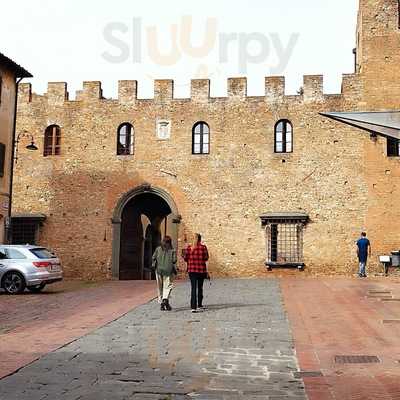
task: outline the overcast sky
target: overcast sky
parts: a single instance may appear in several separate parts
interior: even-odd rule
[[[210,77],[212,96],[226,96],[226,77],[248,76],[248,95],[262,95],[264,91],[264,75],[285,75],[287,83],[287,93],[295,93],[302,83],[302,74],[324,74],[326,93],[340,92],[341,73],[353,73],[356,19],[358,0],[248,0],[244,2],[229,0],[204,0],[200,1],[176,0],[148,0],[144,1],[124,0],[103,1],[85,0],[20,0],[2,4],[2,22],[0,26],[0,51],[22,65],[34,75],[32,81],[34,92],[45,93],[48,81],[66,81],[72,99],[84,80],[102,80],[105,97],[116,97],[118,79],[139,80],[139,97],[148,98],[153,97],[153,78],[169,78],[175,80],[175,97],[190,97],[190,78]],[[171,31],[176,31],[174,39]]]

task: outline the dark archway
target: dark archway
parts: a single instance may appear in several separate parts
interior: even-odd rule
[[[114,226],[113,251],[113,277],[123,280],[143,280],[154,279],[154,274],[151,270],[151,257],[156,247],[160,244],[162,237],[168,234],[172,237],[175,248],[177,247],[178,225],[180,221],[175,204],[170,196],[160,189],[154,188],[149,185],[143,185],[124,195],[119,202],[115,211],[113,221]]]

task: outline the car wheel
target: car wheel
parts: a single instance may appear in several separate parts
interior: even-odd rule
[[[35,286],[33,286],[27,287],[28,290],[34,293],[38,293],[42,291],[46,285],[47,284],[42,283],[42,284]]]
[[[26,286],[25,280],[23,276],[18,272],[14,271],[10,271],[5,274],[2,281],[2,286],[7,293],[10,294],[18,294],[23,292]]]

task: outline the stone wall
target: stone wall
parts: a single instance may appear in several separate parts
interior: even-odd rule
[[[259,216],[264,212],[303,211],[311,217],[304,234],[304,257],[307,271],[314,274],[331,273],[349,274],[356,271],[355,242],[361,230],[367,229],[373,241],[374,253],[370,269],[378,269],[377,254],[400,247],[400,239],[396,221],[399,217],[398,196],[399,159],[387,159],[384,140],[373,141],[366,133],[323,118],[317,113],[333,111],[357,111],[378,106],[388,109],[399,108],[396,86],[380,97],[377,92],[390,83],[376,71],[367,73],[369,60],[378,60],[381,49],[370,36],[365,12],[358,29],[362,32],[358,53],[363,65],[358,74],[343,75],[342,94],[324,95],[321,76],[305,76],[302,95],[285,96],[284,77],[266,77],[264,97],[247,97],[246,78],[229,79],[228,97],[211,99],[209,80],[192,80],[191,99],[174,99],[173,82],[168,80],[155,81],[154,99],[138,99],[136,81],[119,81],[119,99],[103,99],[100,82],[85,82],[74,100],[68,100],[66,83],[50,83],[46,95],[33,94],[29,85],[21,85],[18,113],[18,130],[26,130],[33,134],[40,148],[38,152],[21,154],[16,172],[15,211],[47,214],[47,220],[41,234],[41,243],[54,249],[62,258],[67,275],[75,277],[110,278],[112,243],[111,219],[118,201],[125,193],[144,183],[163,189],[172,196],[182,217],[179,232],[180,246],[185,236],[200,230],[210,251],[210,269],[217,275],[242,276],[265,274],[265,237]],[[290,154],[274,154],[274,126],[279,119],[290,119],[294,129],[294,152]],[[198,121],[208,122],[211,132],[210,155],[192,155],[192,127]],[[135,128],[135,153],[131,156],[116,156],[117,128],[124,122],[130,122]],[[62,151],[60,156],[43,157],[43,136],[45,127],[56,123],[62,128]],[[156,120],[171,120],[171,138],[159,141],[156,136]],[[362,1],[362,8],[377,4],[378,9],[396,1]],[[391,24],[389,32],[397,38],[391,41],[398,44],[398,33]],[[398,68],[398,63],[384,68]]]
[[[360,70],[360,75],[362,79],[362,100],[359,107],[360,111],[375,111],[400,110],[400,31],[399,2],[395,0],[377,0],[371,1],[361,0],[358,27],[360,41],[358,46]],[[368,146],[363,149],[365,174],[368,191],[368,209],[366,225],[370,227],[370,235],[381,253],[386,253],[394,249],[400,249],[400,230],[397,223],[400,217],[399,199],[400,195],[400,158],[386,158],[386,140],[381,138],[372,146]]]

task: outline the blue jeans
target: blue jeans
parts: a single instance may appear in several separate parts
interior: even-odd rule
[[[359,264],[359,276],[361,277],[365,277],[366,275],[366,266],[367,262],[365,261],[360,261]]]

